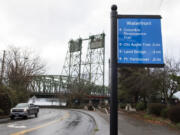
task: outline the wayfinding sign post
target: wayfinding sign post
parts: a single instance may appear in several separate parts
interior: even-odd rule
[[[161,29],[161,23],[160,21],[161,17],[159,16],[155,16],[147,15],[149,16],[139,15],[135,16],[125,15],[119,15],[117,20],[118,22],[117,28],[118,38],[118,64],[121,65],[129,65],[153,67],[161,67],[164,65],[163,58],[162,42]]]
[[[111,8],[111,70],[110,77],[111,75],[110,83],[111,95],[110,100],[111,98],[110,111],[110,135],[118,135],[118,124],[117,117],[118,119],[117,110],[118,103],[117,98],[117,68],[123,66],[127,66],[150,67],[164,67],[163,54],[162,44],[161,25],[161,17],[157,15],[118,15],[117,12],[117,7],[118,6],[114,5]]]

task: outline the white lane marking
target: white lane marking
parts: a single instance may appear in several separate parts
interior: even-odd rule
[[[17,129],[22,128],[26,128],[26,126],[24,125],[18,124],[14,123],[16,124],[8,124],[7,126],[10,128],[19,128]]]

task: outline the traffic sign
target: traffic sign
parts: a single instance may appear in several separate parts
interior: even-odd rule
[[[147,16],[149,17],[140,16],[136,16],[130,17],[127,16],[123,17],[119,17],[117,20],[117,24],[118,52],[117,57],[118,57],[117,61],[119,65],[136,65],[153,66],[151,67],[160,66],[164,66],[163,56],[162,41],[161,28],[161,24],[160,15],[159,17],[155,17]]]

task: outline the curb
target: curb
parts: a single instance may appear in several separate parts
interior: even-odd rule
[[[1,120],[0,118],[0,123],[8,122],[10,119],[11,118],[2,118]]]
[[[76,111],[84,114],[89,116],[90,117],[91,117],[95,124],[95,126],[96,128],[94,129],[98,129],[98,126],[96,121],[94,117],[90,114],[86,112],[84,112],[88,110],[83,111],[83,110],[70,109],[73,111]],[[96,133],[96,131],[93,131],[93,135],[97,134]]]

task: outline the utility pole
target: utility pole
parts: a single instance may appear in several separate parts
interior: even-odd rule
[[[102,37],[104,47],[103,52],[103,97],[105,94],[105,65],[104,67],[105,63],[105,34],[103,32]]]
[[[81,78],[81,72],[82,58],[82,39],[81,38],[79,39],[80,45],[80,54],[79,58],[80,56],[79,60],[80,58],[79,63],[79,72],[78,77],[79,75],[79,80],[78,80],[80,84]]]
[[[6,56],[5,52],[6,53],[4,49],[3,54],[2,64],[1,71],[0,84],[2,84],[4,72],[5,59],[5,54]]]

